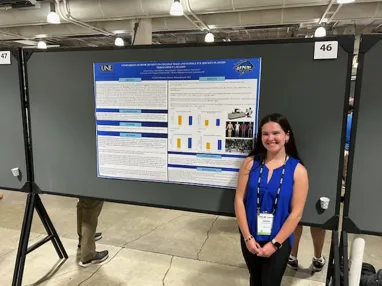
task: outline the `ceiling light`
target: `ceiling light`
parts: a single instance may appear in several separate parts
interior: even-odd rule
[[[209,43],[214,42],[214,35],[210,32],[206,34],[205,38],[205,42]]]
[[[125,30],[116,30],[112,32],[115,34],[123,34],[128,32]]]
[[[115,46],[124,46],[124,40],[122,38],[118,37],[115,39]]]
[[[47,49],[47,46],[45,42],[43,41],[39,41],[37,45],[37,48],[40,49]]]
[[[39,38],[39,39],[43,38],[47,38],[49,36],[46,34],[39,34],[35,36],[35,38]]]
[[[337,4],[346,4],[355,2],[355,0],[337,0]]]
[[[317,37],[325,37],[326,35],[326,29],[323,27],[318,27],[315,31],[314,36]]]
[[[47,16],[47,22],[51,24],[60,24],[61,22],[59,16],[56,12],[49,12],[49,14]]]
[[[171,7],[170,11],[170,15],[175,16],[183,16],[184,14],[183,8],[180,2],[180,0],[174,0],[174,1]]]

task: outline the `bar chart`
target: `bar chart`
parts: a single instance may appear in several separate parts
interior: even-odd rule
[[[223,144],[223,140],[218,136],[208,136],[208,138],[206,138],[207,136],[202,139],[203,145],[202,147],[203,151],[207,152],[218,153],[222,152],[224,148]]]
[[[198,150],[194,148],[198,148],[198,143],[197,138],[193,138],[192,134],[175,134],[169,141],[169,150],[174,151],[180,151],[189,152],[193,151],[194,152]]]

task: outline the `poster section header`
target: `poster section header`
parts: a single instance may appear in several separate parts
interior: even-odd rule
[[[107,63],[98,63],[94,65],[95,77],[95,81],[113,81],[138,82],[146,80],[189,80],[212,81],[220,81],[230,79],[259,79],[260,71],[260,58],[254,59],[235,59],[219,60],[197,61],[156,62]]]
[[[239,169],[243,160],[252,149],[257,125],[261,67],[261,58],[247,58],[194,61],[156,62],[94,63],[97,160],[98,177],[209,186],[224,188],[235,188]]]

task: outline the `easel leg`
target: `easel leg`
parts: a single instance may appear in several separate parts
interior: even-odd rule
[[[33,218],[34,207],[35,201],[35,194],[29,192],[27,199],[26,207],[24,217],[20,238],[19,243],[15,266],[13,279],[12,286],[21,286],[25,263],[26,256],[28,245],[30,234]]]
[[[38,194],[34,193],[29,193],[27,199],[26,207],[24,217],[20,238],[16,260],[13,279],[12,286],[21,286],[25,265],[26,255],[51,240],[60,259],[66,258],[67,260],[68,256],[56,231],[46,211]],[[28,249],[28,245],[31,229],[33,218],[34,208],[36,210],[48,234],[48,236],[35,244]]]
[[[334,263],[334,285],[336,286],[340,286],[341,283],[340,278],[340,261],[339,248],[339,244],[338,231],[336,230],[337,231],[333,231],[333,247],[334,247],[333,251]]]
[[[327,286],[330,285],[330,282],[334,275],[333,276],[334,268],[334,246],[335,248],[333,237],[334,239],[334,230],[332,233],[332,237],[330,251],[328,262],[328,267],[326,279],[326,284]]]
[[[52,242],[59,257],[61,259],[65,258],[67,260],[68,256],[57,233],[43,204],[40,197],[38,196],[37,195],[36,204],[36,210],[39,215],[42,222],[48,234],[49,235],[53,235]]]
[[[341,257],[343,261],[343,284],[344,286],[348,286],[349,284],[349,277],[348,258],[348,236],[347,232],[343,231],[342,230],[341,237],[341,244],[340,248],[341,252]]]

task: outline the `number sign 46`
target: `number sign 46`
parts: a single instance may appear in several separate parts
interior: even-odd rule
[[[336,59],[338,56],[338,41],[324,41],[322,42],[315,42],[314,55],[314,59]]]
[[[0,51],[0,65],[10,65],[11,63],[11,55],[10,51]]]

